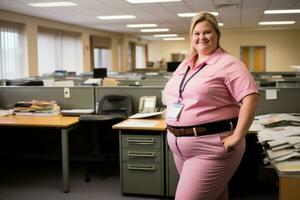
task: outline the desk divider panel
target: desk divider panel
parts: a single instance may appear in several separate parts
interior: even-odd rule
[[[300,88],[259,88],[260,96],[259,106],[256,113],[258,115],[262,114],[277,113],[300,113]],[[266,91],[268,90],[276,90],[277,92],[277,99],[271,100],[267,100],[266,97]]]
[[[94,93],[94,87],[68,87],[70,91],[70,98],[64,98],[64,87],[34,87],[26,86],[22,87],[18,86],[15,87],[11,86],[8,87],[0,87],[0,108],[5,109],[13,108],[17,101],[28,100],[56,100],[61,109],[94,109],[95,102],[94,99],[95,98]]]
[[[103,96],[108,95],[129,95],[131,98],[133,109],[133,113],[137,113],[138,111],[139,101],[140,97],[145,96],[156,96],[157,98],[157,105],[161,105],[161,97],[162,93],[161,92],[164,88],[164,86],[154,86],[150,87],[144,86],[140,87],[120,86],[116,87],[96,87],[96,102],[100,100]]]
[[[168,80],[166,79],[153,79],[149,80],[145,79],[147,80],[117,80],[120,82],[120,86],[133,86],[137,85],[138,86],[165,86]]]

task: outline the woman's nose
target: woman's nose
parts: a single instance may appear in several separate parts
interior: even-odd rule
[[[206,34],[201,34],[203,33],[199,34],[199,39],[201,39],[202,40],[206,38],[205,35]]]

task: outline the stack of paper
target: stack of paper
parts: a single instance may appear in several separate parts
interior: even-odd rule
[[[272,114],[257,116],[256,119],[258,119],[261,123],[262,124],[267,127],[276,127],[281,126],[296,125],[300,125],[300,116],[296,113],[287,114],[285,113],[282,113],[278,114]]]
[[[289,161],[295,159],[300,159],[300,127],[296,125],[300,122],[299,114],[284,114],[276,114],[262,115],[255,118],[263,125],[270,128],[260,129],[257,135],[260,143],[266,144],[270,147],[267,153],[270,159],[276,162]]]
[[[31,101],[19,101],[15,104],[14,113],[17,115],[39,116],[45,116],[58,115],[60,112],[60,108],[57,104],[56,101],[45,101],[33,100]]]
[[[159,116],[164,113],[162,112],[164,111],[159,111],[161,112],[157,112],[143,113],[137,113],[129,117],[129,118],[134,119],[146,118],[151,117]]]

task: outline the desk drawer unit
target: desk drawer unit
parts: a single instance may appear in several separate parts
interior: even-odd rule
[[[131,134],[120,134],[120,163],[122,190],[123,193],[141,194],[154,195],[164,195],[164,178],[163,145],[163,134],[159,134],[155,135],[154,134],[148,135],[150,134],[145,135],[143,131],[143,135]]]

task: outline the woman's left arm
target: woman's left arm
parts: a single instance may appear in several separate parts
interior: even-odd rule
[[[255,93],[253,93],[244,97],[241,102],[241,107],[239,113],[238,122],[233,134],[223,139],[222,142],[227,152],[230,152],[234,147],[246,134],[248,130],[252,123],[255,116],[255,112],[258,105],[259,99],[259,95]]]

